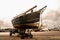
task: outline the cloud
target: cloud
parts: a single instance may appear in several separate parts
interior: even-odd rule
[[[14,28],[13,27],[11,23],[4,20],[0,20],[0,29],[10,28]]]
[[[54,28],[55,27],[60,28],[60,10],[59,12],[60,9],[56,10],[50,10],[47,14],[47,15],[42,17],[43,23],[43,25],[47,26],[49,28]]]

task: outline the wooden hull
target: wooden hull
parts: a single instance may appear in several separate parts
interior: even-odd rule
[[[39,21],[40,17],[40,13],[38,12],[32,12],[34,13],[30,13],[16,18],[12,20],[12,23],[15,28],[28,28],[26,29],[31,28],[38,28],[37,24],[39,23],[35,23]]]
[[[15,24],[14,27],[17,28],[29,29],[37,29],[39,25],[38,24],[40,23],[32,23],[30,24]]]
[[[36,22],[39,22],[40,18],[40,14],[42,14],[42,13],[45,9],[47,6],[45,6],[39,10],[35,12],[27,13],[29,14],[22,15],[13,19],[12,22],[13,26],[16,28],[26,28],[26,29],[30,28],[34,29],[32,28],[37,28],[38,27]],[[36,7],[36,6],[30,9],[31,10]],[[26,12],[25,12],[26,14],[29,10]],[[39,25],[39,24],[38,23],[38,25]]]
[[[40,13],[36,12],[32,12],[34,13],[31,13],[18,17],[12,20],[12,23],[15,24],[22,24],[31,23],[38,22],[40,17]]]

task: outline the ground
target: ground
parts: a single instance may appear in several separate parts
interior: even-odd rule
[[[60,40],[60,31],[58,32],[33,32],[32,35],[33,33],[33,38],[30,39],[30,38],[21,39],[19,36],[18,38],[16,34],[11,37],[10,38],[8,31],[7,33],[5,32],[0,32],[0,40]]]

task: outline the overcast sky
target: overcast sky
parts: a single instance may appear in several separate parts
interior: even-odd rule
[[[30,8],[36,5],[37,5],[36,11],[37,10],[41,8],[46,5],[47,5],[48,10],[49,9],[51,9],[58,10],[56,9],[60,7],[60,0],[0,0],[0,19],[7,20],[7,21],[11,21],[12,18],[17,15],[23,13]]]

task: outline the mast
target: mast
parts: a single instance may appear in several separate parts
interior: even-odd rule
[[[33,12],[33,9],[37,7],[36,5],[34,6],[25,12],[23,13],[25,14],[30,11]]]
[[[43,8],[39,10],[40,14],[40,18],[39,25],[39,29],[43,26],[42,19],[42,14],[46,8],[48,6],[44,6]]]
[[[33,12],[33,9],[37,7],[37,5],[34,6],[25,12],[14,17],[15,18],[16,18],[22,15],[26,15],[26,13],[30,11]]]

